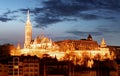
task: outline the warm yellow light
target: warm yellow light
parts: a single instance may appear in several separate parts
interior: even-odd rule
[[[102,61],[105,59],[110,59],[110,60],[114,59],[115,56],[113,52],[112,51],[112,55],[111,56],[110,52],[108,48],[107,49],[103,48],[100,48],[100,50],[74,50],[70,51],[68,50],[63,52],[62,50],[62,52],[57,49],[58,50],[53,49],[55,50],[51,49],[48,49],[44,48],[46,49],[41,48],[43,49],[39,48],[33,48],[31,49],[23,49],[11,50],[11,55],[17,55],[19,56],[24,54],[25,55],[29,55],[33,56],[35,55],[39,57],[39,58],[43,58],[41,57],[45,54],[49,54],[48,55],[54,58],[56,57],[59,61],[65,60],[69,60],[72,61],[76,66],[76,64],[81,65],[85,63],[85,62],[87,58],[88,64],[87,62],[87,66],[91,68],[94,63],[93,59],[94,60],[96,60],[94,59]],[[17,66],[14,67],[17,68]]]

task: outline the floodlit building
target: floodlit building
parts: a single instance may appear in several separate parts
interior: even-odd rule
[[[0,63],[0,76],[8,76],[8,68],[7,64],[4,64]]]
[[[98,42],[94,40],[90,34],[88,36],[86,39],[72,40],[63,40],[54,42],[50,39],[47,37],[45,37],[43,33],[39,35],[35,38],[33,40],[32,35],[32,25],[30,21],[30,14],[28,9],[27,18],[27,19],[25,27],[25,35],[24,48],[22,49],[20,48],[20,44],[18,44],[17,50],[11,50],[11,55],[13,55],[13,57],[8,62],[8,66],[9,71],[8,72],[9,76],[18,76],[16,75],[23,76],[45,76],[73,76],[71,75],[78,76],[99,76],[98,72],[95,67],[95,69],[91,69],[96,62],[94,61],[97,61],[112,60],[114,59],[114,53],[111,51],[109,49],[104,39],[102,39],[101,44],[98,44]],[[72,67],[69,66],[69,63],[67,64],[60,63],[60,65],[58,61],[51,63],[51,61],[47,63],[44,63],[50,60],[51,59],[44,61],[39,60],[39,58],[44,58],[44,55],[46,55],[52,58],[56,58],[57,60],[61,62],[64,61],[71,61],[72,65]],[[76,68],[75,65],[79,65],[79,66],[83,65],[87,67],[87,70],[79,70],[79,67],[76,71],[77,66]],[[107,70],[107,74],[106,72],[105,76],[111,75],[111,76],[115,74],[114,70],[109,73]],[[102,73],[99,75],[104,75],[104,74],[103,70]],[[23,55],[25,56],[20,56]],[[74,64],[74,68],[73,66]],[[72,70],[69,70],[70,69]],[[101,72],[101,69],[100,70]]]
[[[59,45],[60,49],[58,49],[62,51],[63,49],[63,51],[70,50],[84,50],[82,51],[89,50],[99,50],[99,46],[97,42],[98,41],[95,41],[93,40],[91,35],[89,34],[87,39],[73,40],[68,40],[56,41],[55,43]]]
[[[28,55],[34,56],[35,55],[41,58],[43,54],[48,54],[53,57],[57,56],[55,57],[60,60],[60,59],[63,60],[62,58],[65,57],[66,54],[70,54],[68,55],[73,56],[75,55],[79,60],[79,58],[84,59],[83,55],[84,56],[89,57],[90,60],[87,62],[91,64],[89,65],[90,67],[92,63],[93,65],[93,59],[98,59],[102,60],[107,59],[113,59],[108,47],[107,46],[107,45],[104,39],[103,38],[100,45],[96,42],[98,41],[93,40],[92,35],[91,37],[90,33],[86,39],[74,40],[63,40],[54,42],[50,39],[47,37],[45,37],[43,33],[35,38],[33,40],[32,37],[32,25],[30,21],[30,14],[28,9],[27,18],[27,19],[25,27],[25,36],[24,47],[25,48],[21,49],[19,43],[17,49],[18,50],[11,50],[11,55],[15,55],[19,56],[24,54],[25,55],[27,56]],[[72,58],[75,60],[77,60],[74,57]],[[63,58],[66,59],[68,58]],[[71,58],[70,56],[69,58]]]
[[[39,58],[38,58],[35,56],[13,56],[9,58],[8,61],[8,75],[4,75],[7,76],[39,76]]]
[[[16,56],[13,56],[9,58],[8,61],[8,76],[24,76],[22,75],[23,73],[22,60],[20,57]]]
[[[23,57],[23,76],[39,76],[39,58],[38,58],[35,56],[25,56],[27,57]]]
[[[53,43],[52,43],[51,39],[48,38],[43,35],[45,34],[42,34],[38,36],[33,40],[32,39],[32,26],[30,20],[30,16],[29,11],[28,9],[27,18],[27,19],[25,27],[25,39],[24,48],[38,49],[51,49],[53,47]]]

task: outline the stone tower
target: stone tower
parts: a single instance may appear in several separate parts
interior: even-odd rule
[[[30,46],[32,39],[32,26],[30,20],[30,14],[28,9],[27,15],[27,19],[25,27],[25,37],[24,48],[30,48]]]

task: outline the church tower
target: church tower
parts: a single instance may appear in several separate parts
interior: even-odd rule
[[[24,48],[30,48],[30,46],[32,39],[32,26],[30,20],[30,14],[28,9],[27,15],[27,19],[25,27],[25,39]]]

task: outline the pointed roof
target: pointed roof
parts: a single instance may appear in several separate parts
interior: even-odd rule
[[[27,13],[27,17],[26,26],[32,26],[30,20],[30,13],[28,9]]]
[[[92,40],[92,36],[89,34],[87,38],[87,40]]]
[[[106,47],[107,46],[105,41],[103,37],[102,39],[100,47],[101,46],[102,47]]]
[[[18,41],[17,49],[18,49],[22,48],[20,47],[20,43]]]
[[[30,14],[28,9],[27,14],[27,23],[29,21],[30,23]]]
[[[41,43],[49,43],[50,42],[49,38],[45,37],[41,40]]]

